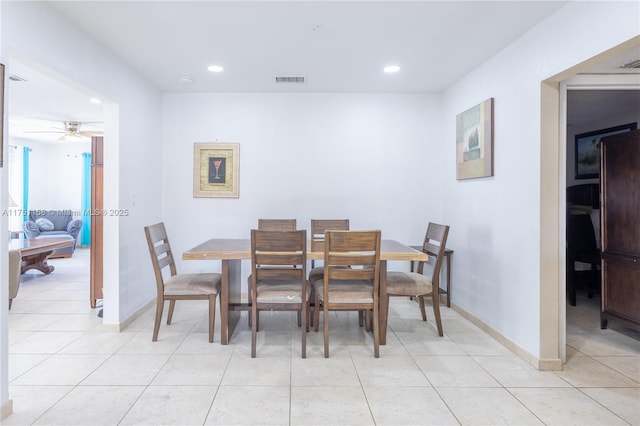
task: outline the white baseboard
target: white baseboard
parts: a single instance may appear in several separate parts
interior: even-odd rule
[[[0,420],[1,420],[7,417],[11,414],[13,413],[13,402],[10,398],[7,403],[3,405],[0,409]]]
[[[454,303],[451,303],[451,308],[454,310],[495,339],[504,346],[522,359],[540,371],[562,371],[563,367],[562,359],[540,359],[527,351],[512,341],[472,314]]]
[[[146,312],[149,309],[156,304],[156,297],[130,315],[118,324],[103,324],[102,329],[108,332],[119,332],[123,331]]]

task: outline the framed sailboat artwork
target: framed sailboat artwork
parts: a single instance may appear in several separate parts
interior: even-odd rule
[[[493,176],[493,117],[494,99],[490,98],[456,116],[456,178],[460,180]]]

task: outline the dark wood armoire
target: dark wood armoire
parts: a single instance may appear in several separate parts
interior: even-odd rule
[[[606,328],[609,319],[614,320],[629,327],[640,330],[640,130],[636,130],[601,139],[601,221],[602,243],[602,285],[601,328]]]

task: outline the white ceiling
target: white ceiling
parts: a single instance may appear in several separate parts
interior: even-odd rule
[[[147,1],[135,2],[113,1],[49,1],[54,10],[106,46],[164,92],[441,92],[480,65],[566,3],[557,1],[496,1],[443,2],[439,1],[293,1],[283,2],[261,1]],[[100,122],[101,106],[87,102],[92,95],[12,60],[10,71],[28,80],[20,83],[10,82],[9,98],[10,132],[14,135],[25,127],[63,127],[63,121]],[[275,84],[275,75],[305,76],[304,84]],[[402,68],[397,74],[384,74],[382,67],[395,63]],[[224,73],[207,72],[207,65],[223,65]],[[626,57],[604,65],[617,67]],[[629,59],[638,59],[638,52],[630,52]],[[86,124],[82,130],[100,128]],[[183,76],[193,80],[188,83],[180,80]],[[42,135],[51,139],[60,135]]]
[[[523,2],[339,1],[248,2],[244,1],[60,2],[53,1],[52,5],[59,12],[108,47],[164,91],[230,92],[301,91],[438,92],[448,87],[566,3],[557,1]],[[276,75],[306,76],[306,83],[275,85]],[[386,64],[397,64],[403,69],[397,75],[385,75],[382,69]],[[226,70],[219,74],[210,73],[206,67],[212,64],[222,65]],[[193,78],[193,83],[180,82],[181,77]]]

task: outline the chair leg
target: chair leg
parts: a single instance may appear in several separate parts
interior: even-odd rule
[[[379,359],[379,306],[374,306],[373,313],[373,327],[374,349],[374,357]]]
[[[313,323],[314,313],[311,308],[311,302],[316,300],[315,299],[315,295],[313,287],[313,283],[311,283],[310,292],[309,302],[308,311],[308,324],[307,322],[308,327],[314,326],[313,325]]]
[[[329,316],[328,311],[325,304],[323,308],[324,333],[324,356],[325,358],[329,358]]]
[[[256,303],[252,303],[251,307],[251,311],[255,320],[252,323],[252,327],[251,350],[251,357],[254,358],[256,357],[256,349],[257,331],[258,327],[257,326],[257,305]]]
[[[302,302],[301,305],[301,311],[298,311],[300,319],[302,317],[301,332],[302,334],[301,339],[301,343],[302,347],[301,350],[302,354],[302,358],[306,358],[306,336],[309,326],[307,321],[308,317],[308,302]]]
[[[319,331],[319,322],[320,306],[320,302],[318,297],[316,295],[314,303],[314,319],[313,321],[314,331],[317,332]]]
[[[302,325],[301,311],[297,311],[298,327],[301,327]]]
[[[364,311],[365,329],[368,333],[369,332],[372,330],[371,324],[372,325],[371,315],[371,311],[367,310],[368,311]],[[359,311],[360,313],[361,315],[363,311]]]
[[[213,343],[214,339],[215,317],[215,313],[216,307],[215,308],[216,299],[216,295],[210,295],[209,298],[209,343]]]
[[[175,306],[175,299],[171,299],[170,302],[167,320],[167,324],[170,325],[171,323],[174,310]]]
[[[248,296],[248,303],[249,307],[248,314],[248,327],[250,327],[251,329],[252,324],[253,318],[252,318],[254,314],[253,315],[251,307],[252,305],[252,298],[251,291],[249,291]],[[259,315],[259,311],[256,315],[255,313],[255,315],[257,319]]]
[[[160,325],[162,318],[164,302],[164,298],[160,296],[157,299],[156,315],[155,318],[154,329],[152,339],[153,342],[157,341]]]
[[[435,319],[438,331],[439,336],[442,337],[443,335],[443,330],[442,326],[440,313],[439,298],[438,289],[434,289],[432,293],[433,307]]]
[[[418,297],[423,321],[427,321],[425,306],[424,301],[424,297],[422,296],[420,296]]]

